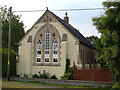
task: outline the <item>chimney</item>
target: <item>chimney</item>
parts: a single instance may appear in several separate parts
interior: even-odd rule
[[[68,25],[69,23],[69,17],[67,16],[67,12],[65,13],[66,17],[65,15],[64,20]]]

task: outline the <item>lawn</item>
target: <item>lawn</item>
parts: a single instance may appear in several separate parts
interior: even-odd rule
[[[3,81],[2,86],[2,88],[85,88],[87,87],[75,86],[65,85],[51,84],[42,83],[34,82],[27,82],[13,81]]]
[[[47,90],[49,89],[44,89],[47,88],[84,88],[88,89],[89,87],[89,90],[108,90],[111,88],[98,88],[90,87],[76,86],[65,85],[51,84],[44,83],[32,82],[27,82],[13,81],[3,81],[2,86],[2,88],[32,88],[30,89],[35,88],[44,88],[43,90]],[[65,90],[66,89],[64,89],[64,90]],[[67,90],[68,90],[69,89],[67,89]],[[81,90],[82,89],[80,89],[80,90]]]

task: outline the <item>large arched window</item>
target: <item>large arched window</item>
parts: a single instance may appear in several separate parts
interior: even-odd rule
[[[58,63],[58,40],[54,40],[53,43],[53,63]]]
[[[36,50],[36,58],[37,56],[36,61],[37,63],[41,63],[41,59],[42,49],[42,45],[40,40],[38,40]]]
[[[50,59],[49,61],[50,49],[50,31],[47,29],[45,33],[45,60],[44,61],[45,63],[49,63]]]
[[[34,54],[33,58],[34,56],[34,63],[35,65],[39,65],[43,66],[41,65],[47,65],[45,66],[50,65],[59,65],[60,63],[60,48],[61,48],[60,46],[61,42],[61,38],[59,33],[57,29],[52,25],[47,24],[49,25],[45,26],[47,25],[41,27],[36,33],[36,34],[34,38],[34,49],[35,49],[33,53]]]

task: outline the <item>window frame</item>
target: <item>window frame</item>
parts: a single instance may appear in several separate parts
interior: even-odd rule
[[[36,63],[43,63],[42,62],[42,45],[41,40],[38,40],[36,47]],[[39,57],[41,59],[40,62],[38,62]],[[38,54],[38,50],[39,52],[40,50],[41,54]]]
[[[59,63],[59,55],[58,57],[59,53],[59,42],[56,38],[53,42],[53,56],[52,63]],[[54,59],[57,59],[57,62],[54,62]],[[54,54],[54,52],[57,52],[57,54]],[[58,48],[55,48],[56,47]]]
[[[50,37],[51,33],[49,29],[46,29],[45,34],[45,49],[44,54],[45,52],[44,61],[44,63],[50,63],[50,40],[51,36]],[[49,62],[45,62],[47,61],[45,59],[49,59]],[[46,51],[49,52],[47,55],[46,52]]]

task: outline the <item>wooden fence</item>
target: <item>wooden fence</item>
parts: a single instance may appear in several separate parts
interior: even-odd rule
[[[95,70],[97,69],[93,70],[95,69],[91,70],[83,70],[85,69],[82,70],[74,69],[74,80],[88,81],[99,81],[108,82],[112,82],[113,80],[112,79],[111,72],[108,70]]]

